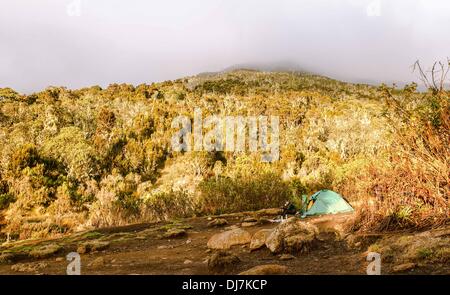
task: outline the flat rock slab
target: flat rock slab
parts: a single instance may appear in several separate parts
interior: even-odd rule
[[[209,240],[206,246],[211,249],[221,250],[228,249],[235,245],[241,245],[250,243],[251,239],[250,233],[242,229],[238,228],[213,235]]]

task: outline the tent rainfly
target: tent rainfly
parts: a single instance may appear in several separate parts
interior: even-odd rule
[[[354,210],[344,199],[342,196],[333,191],[329,190],[322,190],[317,192],[310,197],[306,207],[307,209],[303,211],[302,217],[318,215],[331,214],[353,212]],[[312,201],[312,205],[310,204]]]

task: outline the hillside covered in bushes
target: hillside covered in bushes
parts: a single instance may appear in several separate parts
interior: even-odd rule
[[[319,189],[333,189],[346,197],[356,208],[358,217],[352,229],[356,231],[382,231],[406,228],[429,228],[449,223],[450,168],[449,131],[449,93],[445,91],[417,92],[414,84],[401,89],[345,83],[324,77],[304,73],[264,72],[248,70],[237,70],[229,72],[202,75],[147,85],[114,84],[104,89],[98,86],[76,90],[55,86],[30,95],[22,95],[9,88],[0,89],[0,208],[1,240],[55,236],[84,229],[201,215],[227,213],[281,206],[286,200],[297,201],[302,194],[310,194]],[[181,114],[192,118],[195,108],[200,108],[204,115],[235,116],[275,115],[280,117],[280,160],[272,163],[262,163],[258,153],[243,152],[174,152],[171,148],[172,120]]]

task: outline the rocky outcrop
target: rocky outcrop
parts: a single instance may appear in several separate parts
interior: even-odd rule
[[[251,249],[249,250],[256,250],[261,248],[265,246],[265,243],[267,238],[271,233],[274,230],[270,229],[263,229],[258,231],[252,236],[249,248]]]

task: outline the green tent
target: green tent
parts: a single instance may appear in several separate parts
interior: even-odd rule
[[[328,214],[332,214],[349,212],[353,212],[354,210],[340,195],[333,191],[329,190],[321,190],[312,195],[308,200],[310,201],[304,205],[308,206],[308,203],[313,201],[313,205],[309,209],[303,210],[303,217],[308,216]]]

